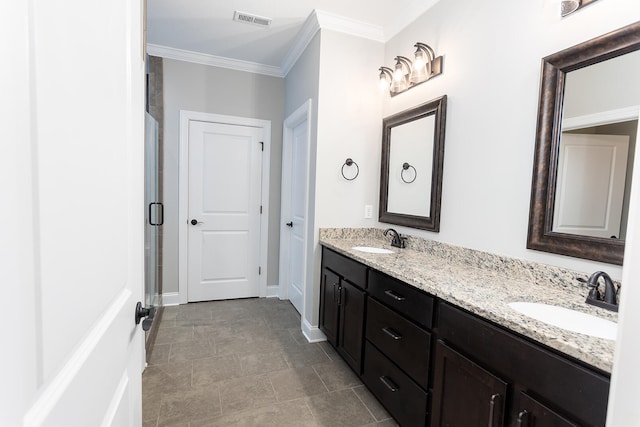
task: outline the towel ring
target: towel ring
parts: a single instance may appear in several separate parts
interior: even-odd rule
[[[355,179],[359,174],[359,167],[357,163],[350,158],[347,158],[342,166],[341,171],[343,178],[349,181],[351,181]],[[344,170],[345,166],[352,167],[350,166],[355,165],[356,169],[356,171],[355,175],[351,178],[347,178],[345,175]]]
[[[410,165],[409,163],[405,162],[402,166],[401,177],[402,181],[409,184],[414,182],[416,180],[417,176],[417,172],[414,166]],[[414,174],[413,179],[409,180],[405,179],[404,175],[405,171],[406,171],[411,168],[412,169]]]

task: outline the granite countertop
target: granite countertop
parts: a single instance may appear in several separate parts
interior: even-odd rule
[[[321,229],[320,244],[384,273],[498,324],[604,371],[611,373],[615,341],[572,332],[535,320],[512,309],[507,303],[518,301],[544,303],[568,308],[617,322],[617,313],[585,304],[587,287],[574,279],[583,274],[525,261],[512,259],[417,238],[410,237],[406,250],[389,246],[390,238],[383,238],[381,229]],[[364,246],[379,247],[393,250],[394,254],[376,254],[352,250],[353,246]]]

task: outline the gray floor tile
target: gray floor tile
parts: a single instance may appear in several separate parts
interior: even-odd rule
[[[269,378],[276,394],[277,399],[281,402],[322,393],[327,393],[327,389],[312,367],[289,369],[270,373]]]
[[[275,394],[267,375],[259,375],[255,376],[248,376],[236,379],[229,380],[218,383],[220,388],[222,408],[222,414],[226,414],[251,409],[276,403],[276,399]]]
[[[148,359],[148,365],[155,365],[167,363],[169,362],[169,356],[171,345],[169,344],[158,344],[156,343],[151,350],[151,354]]]
[[[201,340],[194,341],[175,343],[171,344],[171,348],[169,358],[170,362],[186,361],[200,359],[215,356],[216,354],[216,349],[213,342]]]
[[[382,421],[391,418],[389,414],[384,408],[365,386],[361,385],[352,389],[360,399],[370,411],[377,421]]]
[[[194,330],[193,326],[181,326],[179,327],[165,328],[159,329],[157,335],[155,345],[163,344],[169,344],[179,342],[192,341],[194,337]]]
[[[243,375],[254,375],[262,373],[267,373],[280,370],[288,369],[289,367],[283,353],[281,352],[270,352],[266,353],[254,353],[242,354],[238,356],[242,370]]]
[[[226,355],[194,360],[193,363],[192,386],[197,387],[209,385],[225,380],[235,378],[242,376],[242,371],[240,361],[238,357],[234,355]]]
[[[212,387],[192,388],[187,391],[177,391],[163,394],[160,412],[159,423],[176,420],[187,421],[200,418],[221,415],[221,407],[219,390],[217,386]]]
[[[347,388],[351,388],[362,384],[358,377],[344,361],[338,360],[314,365],[313,367],[326,386],[329,391],[341,390]]]
[[[149,366],[144,370],[142,378],[142,384],[144,393],[151,394],[163,393],[173,391],[188,390],[191,386],[192,362],[179,362],[177,363],[170,363],[159,365]]]
[[[339,391],[312,396],[307,398],[307,402],[315,418],[319,421],[321,425],[336,427],[352,427],[365,425],[376,421],[375,419],[356,395],[351,389],[348,389]]]
[[[226,415],[207,420],[197,421],[192,422],[190,427],[258,427],[315,427],[319,426],[313,416],[304,399],[297,399],[299,400],[290,401]]]
[[[328,343],[308,343],[300,331],[300,317],[288,301],[262,298],[209,302],[166,307],[160,325],[159,335],[143,377],[143,427],[264,426],[358,426],[367,424],[391,427],[396,425],[391,419],[382,421],[386,413]]]
[[[308,345],[287,347],[283,352],[284,356],[290,367],[294,368],[310,366],[321,363],[327,362],[331,361],[322,350],[318,344],[309,344]]]

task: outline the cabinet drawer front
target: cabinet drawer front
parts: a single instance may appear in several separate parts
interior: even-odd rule
[[[609,386],[609,378],[580,365],[539,345],[519,337],[476,316],[446,303],[442,303],[439,310],[438,325],[439,337],[459,349],[470,355],[479,363],[508,378],[514,378],[525,388],[555,405],[581,424],[587,426],[605,425]]]
[[[385,304],[391,307],[412,320],[430,329],[433,322],[433,314],[434,298],[398,280],[385,275],[377,271],[371,270],[369,276],[369,290],[370,294]]]
[[[328,268],[353,284],[365,290],[367,286],[367,281],[366,277],[367,267],[349,258],[339,254],[329,249],[323,247],[322,256],[322,263],[324,267]]]
[[[428,379],[430,352],[431,334],[422,329],[373,299],[368,300],[366,338],[425,389],[428,389]]]
[[[427,394],[405,374],[367,341],[365,348],[365,364],[363,381],[401,426],[424,426],[426,422],[427,410]]]

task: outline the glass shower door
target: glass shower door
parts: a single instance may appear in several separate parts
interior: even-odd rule
[[[159,268],[160,244],[160,231],[164,218],[163,205],[159,201],[159,170],[158,123],[149,113],[145,113],[145,242],[145,307],[150,308],[152,312],[145,324],[143,321],[143,329],[148,330],[151,326],[156,308],[161,305],[160,274]]]

